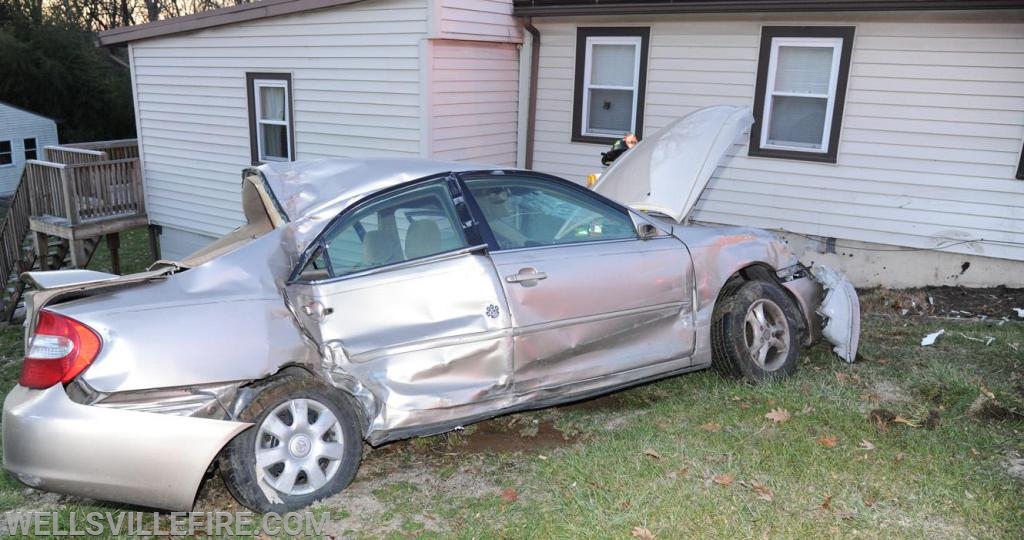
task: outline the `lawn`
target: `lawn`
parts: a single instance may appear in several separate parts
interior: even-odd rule
[[[693,538],[809,538],[813,537],[1024,538],[1024,321],[957,321],[934,318],[903,318],[875,313],[863,316],[862,360],[850,366],[839,361],[823,345],[807,350],[797,375],[783,382],[754,386],[722,379],[711,371],[677,377],[580,404],[499,418],[451,434],[369,448],[358,477],[350,488],[313,509],[330,515],[333,532],[346,538]],[[140,510],[30,490],[5,475],[0,476],[0,510],[91,511]],[[21,352],[20,328],[0,329],[0,385],[8,389],[17,378]],[[196,511],[240,511],[216,475],[205,482],[196,504]],[[934,346],[920,347],[921,337],[941,327],[947,331]]]

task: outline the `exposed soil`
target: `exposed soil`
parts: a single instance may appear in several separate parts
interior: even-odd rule
[[[930,316],[960,318],[985,318],[1021,320],[1014,308],[1024,309],[1024,289],[1018,289],[1002,287],[988,288],[968,288],[944,286],[894,290],[882,288],[875,288],[860,291],[862,312],[886,315],[906,316]]]
[[[502,424],[499,419],[478,424],[472,434],[465,436],[465,442],[451,449],[454,451],[476,453],[515,452],[535,453],[552,448],[564,446],[573,442],[574,438],[558,430],[550,420],[540,421],[530,421],[520,429]]]

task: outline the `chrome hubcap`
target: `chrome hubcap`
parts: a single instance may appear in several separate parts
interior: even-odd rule
[[[256,466],[267,483],[276,490],[287,495],[303,495],[311,493],[327,484],[338,472],[344,449],[344,442],[339,421],[327,407],[316,400],[305,398],[296,398],[285,402],[275,408],[259,425],[255,444]]]
[[[780,307],[772,301],[765,299],[758,299],[748,308],[744,321],[744,333],[746,347],[752,361],[764,371],[774,371],[783,365],[788,355],[790,339],[788,322]]]

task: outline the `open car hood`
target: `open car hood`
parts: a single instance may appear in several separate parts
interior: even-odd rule
[[[754,122],[750,107],[721,105],[701,109],[671,123],[654,135],[638,143],[636,147],[625,153],[602,175],[594,188],[598,193],[638,210],[661,213],[681,222],[686,218],[727,151]]]

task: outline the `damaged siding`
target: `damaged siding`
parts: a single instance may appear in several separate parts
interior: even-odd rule
[[[221,235],[236,227],[243,219],[239,201],[241,168],[250,165],[249,130],[245,84],[247,71],[291,73],[297,159],[390,155],[418,156],[420,152],[420,42],[427,34],[427,13],[425,0],[378,0],[333,9],[272,18],[136,42],[131,45],[138,116],[138,132],[144,161],[148,208],[153,223],[176,230],[165,237],[166,256],[180,257],[197,242]]]
[[[509,44],[446,40],[432,41],[432,58],[430,70],[431,110],[430,146],[432,158],[459,161],[470,161],[500,166],[515,167],[517,144],[519,68],[517,44]]]
[[[522,43],[522,31],[517,19],[512,16],[512,2],[508,0],[429,0],[437,13],[436,32],[432,34],[443,38]]]
[[[998,13],[914,14],[898,13],[752,17],[746,20],[723,16],[660,17],[657,22],[637,18],[629,23],[652,28],[644,129],[651,134],[673,119],[705,106],[717,104],[750,105],[753,101],[761,26],[815,24],[856,26],[856,33],[837,165],[747,156],[746,141],[738,145],[717,172],[692,216],[699,221],[755,226],[876,243],[925,248],[946,247],[950,251],[1024,261],[1024,182],[1014,179],[1024,135],[1024,13],[1003,11]],[[587,174],[598,171],[602,145],[571,143],[575,27],[611,23],[598,19],[536,20],[542,35],[535,168],[582,182]]]

